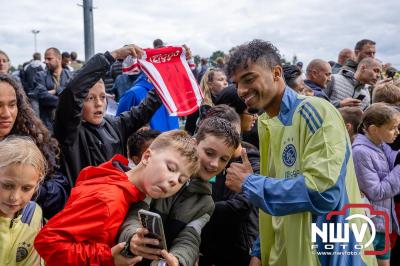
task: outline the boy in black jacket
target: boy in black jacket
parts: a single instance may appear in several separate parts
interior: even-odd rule
[[[122,60],[129,55],[137,57],[143,55],[143,50],[135,45],[129,45],[111,52],[95,55],[79,70],[60,95],[59,102],[56,113],[54,134],[61,146],[63,169],[73,187],[80,170],[89,165],[96,166],[112,158],[115,154],[119,153],[126,156],[126,143],[129,136],[148,122],[154,113],[161,105],[161,101],[152,89],[140,105],[125,112],[119,117],[105,115],[107,101],[104,83],[102,78],[116,60]]]

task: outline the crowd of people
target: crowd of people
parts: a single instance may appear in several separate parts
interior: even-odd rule
[[[358,41],[353,49],[345,48],[339,52],[337,62],[316,58],[310,61],[303,72],[302,63],[284,65],[278,49],[269,42],[257,39],[233,48],[229,54],[215,62],[218,67],[210,67],[206,58],[198,66],[188,69],[197,80],[203,99],[198,109],[185,117],[171,116],[151,77],[145,72],[124,72],[123,61],[128,57],[141,58],[146,51],[134,44],[95,55],[85,63],[78,60],[75,52],[62,52],[53,46],[45,50],[43,63],[39,52],[16,74],[9,73],[10,59],[4,50],[0,54],[0,265],[165,265],[174,266],[277,265],[395,265],[399,264],[400,172],[400,136],[400,84],[396,68],[375,58],[376,42],[365,39]],[[138,213],[142,208],[161,215],[167,248],[160,247],[160,239],[151,238],[139,219]],[[327,224],[345,225],[352,219],[346,248],[341,242],[311,237],[315,225],[321,230]],[[348,208],[349,204],[366,203],[387,216],[372,215],[361,208]],[[369,216],[375,230],[366,230],[361,240],[356,228],[362,228],[362,216]],[[153,41],[153,50],[166,46],[161,39]],[[189,62],[191,58],[191,50],[183,45]],[[328,218],[329,214],[344,211],[341,215]],[[367,255],[376,250],[378,255]]]

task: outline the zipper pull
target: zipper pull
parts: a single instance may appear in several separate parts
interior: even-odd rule
[[[11,219],[10,225],[9,229],[12,229],[14,223],[14,219]]]

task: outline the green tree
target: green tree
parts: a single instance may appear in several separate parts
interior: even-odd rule
[[[216,60],[219,56],[220,57],[224,58],[224,52],[219,50],[214,52],[213,52],[209,59],[209,60],[211,64],[211,65],[215,67],[217,65]]]

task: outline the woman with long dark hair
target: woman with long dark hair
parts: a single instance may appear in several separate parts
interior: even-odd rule
[[[58,159],[59,151],[57,139],[52,138],[48,130],[34,112],[30,105],[26,95],[18,81],[10,75],[6,74],[0,74],[0,141],[10,135],[28,136],[33,140],[45,157],[48,165],[48,171],[46,176],[38,191],[37,196],[33,198],[42,207],[45,218],[50,218],[63,208],[70,188],[66,178],[59,173]]]

